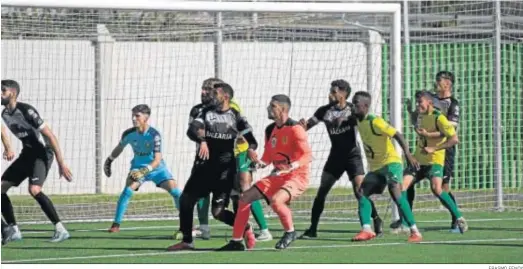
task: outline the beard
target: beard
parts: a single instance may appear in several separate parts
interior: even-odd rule
[[[208,95],[201,95],[201,103],[205,105],[209,105],[211,103],[212,99],[212,97]]]
[[[9,104],[10,100],[10,98],[8,97],[6,98],[1,98],[1,105],[5,106],[5,105]]]
[[[335,105],[339,103],[336,99],[333,99],[329,97],[328,99],[329,103],[329,105]]]
[[[267,109],[268,115],[268,119],[270,120],[274,120],[275,118],[274,114],[269,108]]]

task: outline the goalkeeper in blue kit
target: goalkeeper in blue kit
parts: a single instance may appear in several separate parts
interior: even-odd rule
[[[127,178],[126,185],[118,201],[117,205],[115,218],[109,232],[118,232],[122,220],[134,191],[138,189],[140,185],[148,181],[152,181],[157,186],[167,191],[173,197],[176,208],[179,208],[179,199],[181,192],[166,165],[162,157],[162,142],[160,134],[156,129],[148,125],[148,120],[152,110],[145,104],[135,106],[132,110],[133,127],[123,132],[120,142],[114,149],[111,154],[106,160],[104,166],[104,172],[109,178],[111,175],[111,164],[122,152],[127,144],[131,144],[133,150],[134,156],[131,162],[130,172]]]

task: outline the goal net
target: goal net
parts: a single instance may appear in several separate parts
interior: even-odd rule
[[[167,3],[163,6],[156,1],[133,1],[120,8],[87,9],[78,7],[22,7],[14,5],[2,7],[2,77],[17,80],[21,86],[20,100],[34,105],[57,135],[66,160],[74,175],[74,181],[69,183],[59,178],[56,164],[50,171],[44,190],[51,197],[63,219],[69,221],[109,220],[113,217],[118,197],[124,187],[132,153],[129,147],[113,164],[113,176],[107,179],[101,171],[101,165],[118,141],[123,131],[131,126],[131,107],[146,102],[152,109],[151,124],[161,131],[164,143],[163,157],[182,188],[189,176],[195,153],[195,144],[185,136],[190,108],[199,103],[201,82],[206,78],[218,76],[233,86],[235,96],[253,127],[257,140],[263,144],[263,132],[268,123],[266,108],[272,95],[281,93],[290,95],[293,103],[291,116],[296,119],[311,117],[318,107],[326,104],[331,81],[345,78],[355,91],[370,91],[374,98],[373,111],[380,114],[384,97],[381,93],[381,85],[393,83],[390,64],[384,65],[384,44],[390,48],[394,9],[399,10],[399,5],[341,4],[311,4],[275,3],[227,3],[228,9],[220,13],[208,11],[168,11],[169,6],[181,7],[195,3]],[[132,197],[126,219],[177,217],[170,195],[148,182]],[[310,191],[292,204],[298,215],[308,216],[324,164],[331,146],[324,126],[317,126],[308,133],[314,153]],[[357,207],[348,178],[344,176],[335,187],[327,201],[326,216],[336,216],[336,212],[356,212]],[[47,221],[38,206],[27,193],[27,181],[10,192],[19,221]],[[372,14],[374,21],[389,26],[382,32],[373,30],[373,25],[358,25],[359,21]],[[12,136],[15,152],[19,153],[21,144]],[[266,175],[270,171],[257,171],[255,179]],[[136,4],[144,6],[135,10],[126,10]],[[10,164],[2,161],[2,172]],[[264,13],[255,9],[270,6]],[[157,11],[145,10],[153,5]],[[383,209],[388,201],[383,197]]]

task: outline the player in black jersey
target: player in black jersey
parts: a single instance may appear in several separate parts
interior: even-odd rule
[[[2,93],[1,104],[6,107],[2,112],[2,118],[7,126],[15,136],[21,140],[23,147],[19,156],[4,172],[2,176],[1,208],[3,217],[9,226],[7,233],[7,241],[21,240],[21,234],[17,226],[13,210],[12,204],[7,194],[8,190],[13,186],[17,186],[29,177],[29,192],[33,198],[37,201],[48,218],[55,226],[55,232],[50,242],[59,242],[69,238],[69,234],[61,222],[55,209],[51,201],[42,191],[42,187],[45,181],[53,160],[54,153],[59,167],[60,176],[65,178],[68,182],[72,180],[72,174],[64,161],[62,153],[56,137],[40,116],[36,109],[28,104],[17,101],[20,91],[19,84],[13,80],[1,80]]]
[[[191,108],[189,118],[189,125],[195,120],[205,107],[208,107],[213,99],[212,96],[215,84],[222,83],[224,82],[217,78],[209,78],[203,81],[201,89],[201,103],[196,105]],[[200,199],[197,204],[197,209],[199,226],[193,232],[193,236],[202,238],[202,239],[206,240],[210,239],[209,214],[210,198],[209,194],[207,196]],[[194,136],[192,133],[188,133],[189,138],[193,141],[197,142],[196,150],[199,151],[199,147],[198,138]],[[180,240],[183,238],[183,234],[179,231],[175,233],[175,239]]]
[[[14,153],[12,149],[9,137],[7,134],[7,131],[4,125],[2,123],[1,128],[1,137],[2,143],[4,147],[3,158],[7,161],[11,161],[14,157]],[[7,224],[3,218],[1,220],[1,227],[2,245],[5,245],[7,242],[8,233],[8,229],[9,225]]]
[[[308,130],[322,121],[324,122],[332,145],[328,158],[323,171],[319,188],[313,204],[311,216],[311,226],[299,238],[313,238],[317,237],[317,228],[320,217],[323,211],[326,197],[328,193],[338,179],[346,172],[352,183],[354,194],[358,200],[359,198],[358,189],[362,182],[365,174],[360,150],[357,141],[356,131],[357,121],[352,115],[352,104],[346,101],[350,95],[351,89],[349,83],[344,80],[332,80],[329,96],[329,104],[321,107],[314,113],[314,116],[307,120],[303,119],[299,121],[305,129]],[[371,200],[372,210],[372,216],[374,224],[374,228],[377,235],[382,234],[382,221],[379,216],[374,205]]]
[[[168,248],[169,251],[194,249],[192,234],[193,214],[194,206],[199,199],[213,193],[211,209],[213,217],[231,226],[234,224],[234,213],[225,209],[228,205],[236,173],[236,164],[233,149],[238,133],[251,128],[245,117],[236,111],[230,108],[230,101],[234,96],[234,91],[230,85],[223,83],[218,83],[214,87],[215,101],[212,106],[204,108],[197,118],[191,122],[187,133],[190,138],[195,138],[199,144],[199,148],[191,174],[184,188],[180,201],[180,229],[183,234],[183,241]],[[249,144],[249,151],[255,152],[258,143],[250,131],[243,137]],[[252,233],[252,229],[248,228],[248,232]]]
[[[452,91],[455,80],[455,77],[453,73],[448,71],[439,71],[435,77],[435,89],[437,93],[433,95],[434,101],[434,107],[443,113],[451,124],[457,129],[459,121],[459,101],[452,96]],[[448,193],[452,200],[456,203],[455,198],[450,191],[450,182],[454,177],[454,168],[456,149],[456,145],[450,148],[445,150],[445,156],[444,173],[442,183],[442,190]],[[418,115],[417,111],[412,109],[410,100],[408,103],[408,111],[410,115],[412,125],[417,129],[417,119]],[[413,202],[415,198],[415,191],[414,184],[412,184],[407,191],[407,196],[411,209],[413,206]],[[457,225],[457,221],[454,216],[452,216],[451,225],[451,232],[456,233],[461,233]],[[391,229],[399,229],[401,225],[401,219],[391,224]],[[438,132],[431,133],[426,133],[425,136],[441,136],[442,134]],[[419,90],[415,96],[416,100],[421,93]],[[424,130],[420,130],[419,131],[424,132]]]

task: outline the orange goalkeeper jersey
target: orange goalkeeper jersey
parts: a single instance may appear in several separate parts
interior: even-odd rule
[[[291,173],[297,173],[307,177],[308,179],[310,162],[312,161],[312,153],[307,138],[307,134],[303,127],[298,124],[298,122],[291,119],[288,119],[286,123],[281,127],[277,127],[275,123],[270,124],[265,131],[265,149],[261,160],[267,164],[273,164],[276,169],[283,170],[288,169],[293,162],[299,162],[299,167]]]

